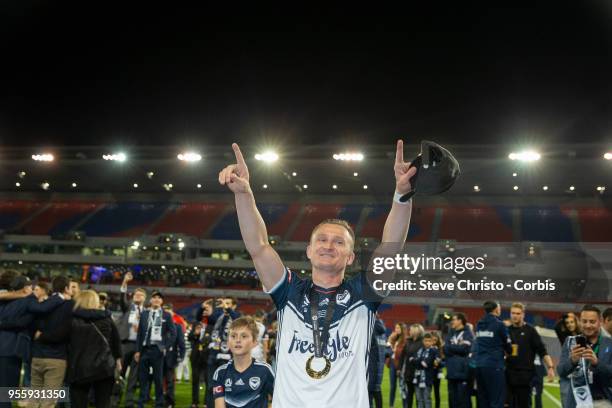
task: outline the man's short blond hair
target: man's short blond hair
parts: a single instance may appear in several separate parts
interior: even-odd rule
[[[312,238],[316,232],[321,226],[329,224],[334,225],[338,225],[346,229],[349,233],[352,239],[353,245],[354,247],[355,241],[355,235],[353,230],[349,223],[347,221],[339,219],[326,219],[324,220],[314,227],[313,231],[312,231],[310,239],[312,240]]]
[[[525,305],[519,302],[516,302],[511,305],[511,309],[514,308],[519,309],[523,312],[525,312]]]

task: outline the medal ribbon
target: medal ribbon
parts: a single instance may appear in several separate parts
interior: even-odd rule
[[[319,306],[317,297],[315,294],[314,284],[310,290],[309,296],[310,304],[310,308],[313,330],[313,341],[315,352],[315,358],[322,358],[327,347],[329,338],[329,328],[333,319],[333,315],[336,303],[335,298],[336,291],[333,292],[327,309],[324,322],[319,325],[318,306]]]

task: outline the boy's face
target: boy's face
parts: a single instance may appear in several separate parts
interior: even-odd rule
[[[423,339],[423,343],[426,349],[432,347],[433,343],[433,339],[431,338],[425,338]]]
[[[233,355],[241,356],[251,352],[251,349],[255,347],[256,342],[253,338],[252,333],[245,327],[239,328],[230,330],[229,343],[229,347]]]

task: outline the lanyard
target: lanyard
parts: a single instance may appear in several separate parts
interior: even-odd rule
[[[336,291],[332,292],[331,300],[329,302],[324,321],[320,324],[319,322],[318,309],[318,300],[315,294],[314,283],[310,289],[309,297],[313,331],[313,341],[315,352],[315,358],[321,358],[327,346],[329,338],[329,328],[333,319],[333,315],[336,303],[335,298]]]

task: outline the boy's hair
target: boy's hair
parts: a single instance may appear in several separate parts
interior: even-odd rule
[[[432,333],[428,332],[429,333],[425,333],[423,337],[423,339],[432,339],[433,337]]]
[[[259,331],[254,319],[249,316],[244,316],[246,317],[241,317],[235,320],[233,320],[230,326],[230,331],[245,328],[250,331],[252,335],[253,341],[257,341],[258,337]]]

